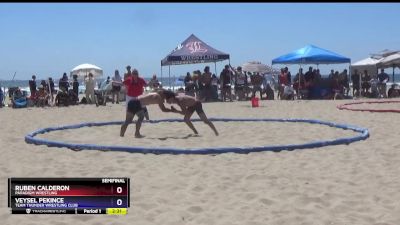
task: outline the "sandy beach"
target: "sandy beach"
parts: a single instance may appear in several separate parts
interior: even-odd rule
[[[1,158],[0,169],[0,224],[8,225],[21,224],[53,224],[57,225],[78,224],[96,225],[149,224],[177,225],[181,224],[228,225],[315,225],[400,225],[400,164],[399,113],[374,113],[339,110],[335,106],[354,100],[272,101],[263,100],[259,108],[252,108],[250,102],[214,103],[205,103],[203,107],[208,117],[229,118],[294,118],[313,119],[354,125],[370,129],[370,138],[350,144],[291,151],[239,154],[231,153],[216,155],[169,155],[137,154],[122,152],[80,151],[27,144],[24,140],[25,135],[40,128],[88,122],[122,121],[125,116],[125,103],[117,105],[109,103],[104,107],[85,105],[57,108],[0,109],[1,132],[0,139]],[[292,144],[354,136],[355,132],[322,126],[299,123],[271,123],[215,122],[220,134],[217,138],[206,124],[195,122],[201,136],[195,137],[184,123],[164,123],[152,124],[144,123],[141,131],[145,138],[133,139],[134,125],[129,126],[124,138],[119,137],[119,126],[111,126],[62,131],[41,135],[42,138],[79,143],[142,146],[165,146],[182,148]],[[7,206],[7,181],[8,177],[131,177],[131,205],[126,216],[94,215],[12,215]],[[157,106],[148,106],[151,119],[182,118],[179,114],[162,113]],[[379,105],[367,105],[367,107],[400,109],[398,103]]]

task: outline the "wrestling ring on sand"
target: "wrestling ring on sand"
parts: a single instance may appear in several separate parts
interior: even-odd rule
[[[25,141],[30,144],[41,145],[46,145],[49,147],[65,147],[74,150],[90,150],[113,151],[124,151],[134,153],[172,154],[216,154],[233,152],[231,153],[244,153],[270,151],[278,152],[284,150],[293,151],[291,150],[302,149],[317,148],[332,145],[350,144],[350,143],[367,139],[369,136],[369,132],[367,129],[345,124],[340,124],[318,120],[304,119],[251,119],[219,118],[209,118],[210,121],[219,122],[272,122],[295,123],[303,123],[324,125],[330,127],[339,128],[345,130],[350,130],[359,133],[355,136],[335,139],[333,140],[323,140],[310,142],[302,144],[286,145],[277,145],[250,147],[223,147],[201,148],[182,149],[169,147],[162,147],[126,146],[83,144],[68,143],[37,138],[36,135],[62,130],[77,129],[85,127],[94,127],[112,125],[121,125],[123,121],[108,122],[86,123],[65,126],[44,128],[33,132],[25,136]],[[158,120],[142,121],[145,123],[176,122],[184,122],[183,119],[164,119],[162,120]],[[197,122],[202,121],[199,119],[193,119],[192,122]]]
[[[369,101],[355,102],[338,105],[337,108],[341,110],[359,111],[370,112],[378,112],[382,113],[385,112],[400,113],[400,110],[398,109],[367,109],[353,108],[347,107],[351,105],[368,104],[373,104],[396,103],[400,103],[400,101],[393,100],[391,101]]]

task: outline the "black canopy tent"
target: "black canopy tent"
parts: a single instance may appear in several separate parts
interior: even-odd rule
[[[188,38],[175,48],[171,53],[161,60],[161,81],[163,74],[162,66],[168,66],[169,81],[170,83],[170,66],[173,65],[196,64],[199,63],[207,63],[214,62],[215,69],[215,73],[217,76],[216,66],[216,62],[220,61],[229,60],[230,58],[229,54],[222,52],[211,47],[202,41],[193,34],[191,34]]]

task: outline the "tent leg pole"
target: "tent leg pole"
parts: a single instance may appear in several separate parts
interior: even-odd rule
[[[359,74],[359,96],[361,99],[362,85],[362,79],[361,81],[362,77],[360,72]]]
[[[232,78],[231,73],[229,73],[230,75],[230,84],[232,87]],[[229,65],[230,66],[231,66],[230,59],[228,59]]]
[[[394,85],[395,83],[395,67],[393,64],[393,68],[392,81]]]
[[[170,65],[169,68],[169,81],[168,79],[169,91],[171,89],[170,78]]]
[[[217,76],[216,63],[217,62],[214,62],[215,70],[215,76]]]
[[[301,97],[301,94],[299,90],[300,90],[301,80],[301,75],[299,72],[299,80],[297,93],[298,97],[297,95],[298,99],[300,95]],[[300,69],[302,69],[301,63],[300,65]],[[278,78],[279,80],[279,77]]]
[[[351,61],[350,61],[349,65],[349,69],[348,72],[349,70],[348,79],[347,77],[348,80],[348,84],[351,79],[352,72],[351,69]],[[354,83],[352,88],[354,89]],[[360,87],[361,89],[361,86]],[[350,90],[349,91],[350,93]],[[348,95],[347,96],[348,98]]]
[[[161,80],[161,86],[163,81],[163,79],[162,81],[163,75],[162,65],[160,69],[161,73],[161,77],[160,82]]]

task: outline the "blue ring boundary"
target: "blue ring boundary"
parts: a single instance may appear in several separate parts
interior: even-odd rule
[[[340,128],[346,130],[351,130],[360,134],[356,136],[324,141],[316,141],[303,144],[266,146],[250,147],[231,147],[209,148],[202,148],[184,149],[165,147],[165,148],[133,146],[113,146],[86,144],[74,144],[43,139],[35,138],[36,135],[59,130],[74,129],[85,127],[91,127],[111,125],[120,125],[125,121],[101,122],[92,122],[65,126],[44,128],[33,132],[25,136],[25,142],[30,144],[41,145],[46,145],[49,147],[65,147],[74,150],[90,150],[113,151],[124,151],[134,153],[170,154],[207,154],[236,153],[246,154],[252,152],[272,151],[277,152],[284,150],[291,151],[297,149],[302,149],[317,148],[332,145],[350,144],[350,143],[367,139],[369,137],[369,133],[368,129],[345,124],[340,124],[311,119],[270,119],[266,118],[260,119],[256,119],[218,118],[209,118],[210,121],[225,122],[300,122],[305,123],[327,125],[325,126]],[[184,122],[184,119],[163,119],[159,120],[156,120],[142,121],[148,123],[173,122]],[[195,122],[202,121],[199,119],[191,119]]]

